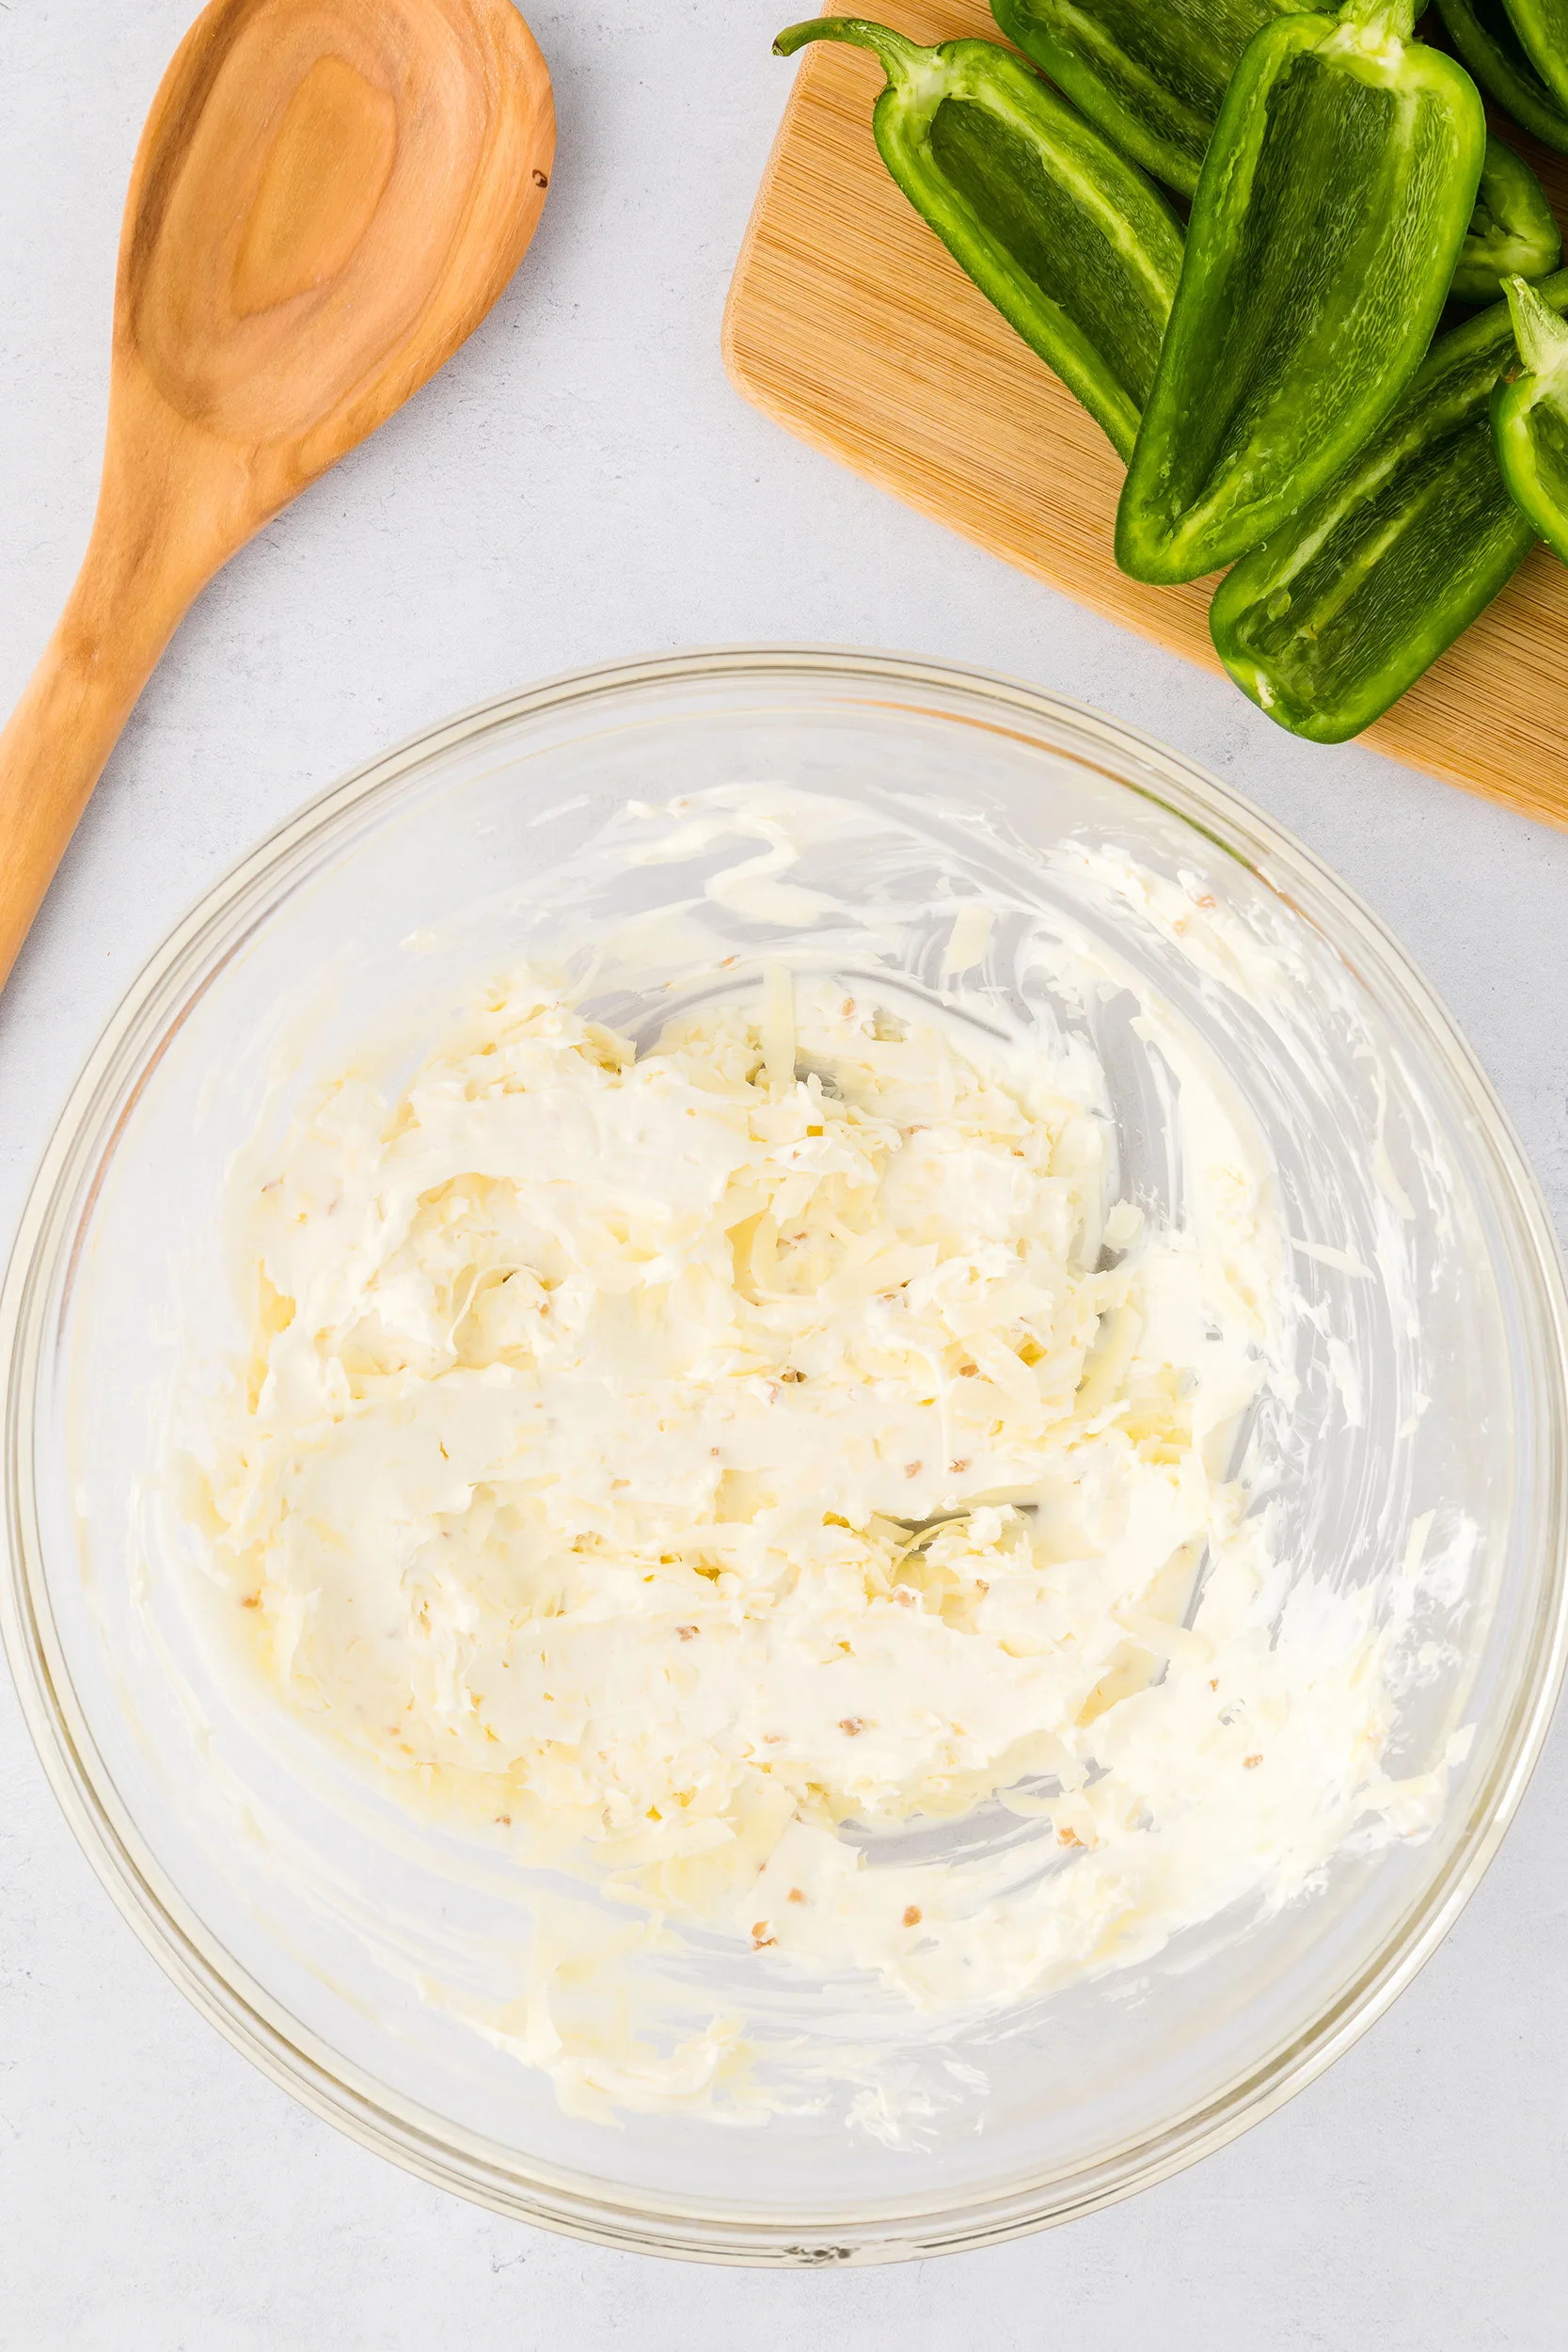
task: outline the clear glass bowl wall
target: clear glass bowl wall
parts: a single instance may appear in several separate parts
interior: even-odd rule
[[[733,2262],[875,2260],[974,2244],[1080,2212],[1187,2162],[1278,2104],[1362,2030],[1440,1940],[1500,1836],[1542,1740],[1563,1663],[1564,1302],[1556,1248],[1534,1186],[1486,1082],[1418,973],[1348,891],[1256,809],[1166,750],[1095,714],[1006,681],[892,659],[786,651],[690,656],[575,675],[455,721],[347,780],[253,853],[192,914],[135,985],[73,1093],[27,1208],[5,1295],[8,1648],[35,1739],[79,1837],[129,1918],[198,2006],[277,2080],[361,2139],[453,2190],[606,2242]],[[1461,1724],[1477,1727],[1439,1830],[1423,1843],[1338,1860],[1323,1891],[1238,1937],[1232,1921],[1191,1931],[1133,1979],[1113,1975],[961,2033],[952,2051],[989,2078],[985,2095],[935,2117],[924,2147],[891,2149],[845,2126],[844,2103],[752,2130],[632,2115],[612,2125],[562,2116],[547,2083],[420,1992],[421,1976],[492,1997],[529,1932],[529,1893],[495,1853],[398,1807],[290,1719],[235,1697],[179,1521],[150,1477],[181,1366],[239,1340],[219,1208],[235,1151],[286,1119],[372,1033],[403,1032],[412,1063],[485,977],[555,944],[566,874],[583,905],[582,848],[624,803],[763,776],[928,816],[929,869],[901,882],[1049,892],[1041,854],[1075,835],[1200,884],[1349,989],[1369,1057],[1326,1007],[1314,1049],[1292,1056],[1131,920],[1115,942],[1212,1042],[1273,1149],[1292,1229],[1354,1249],[1386,1176],[1411,1196],[1420,1329],[1395,1327],[1383,1288],[1313,1259],[1296,1269],[1363,1375],[1358,1422],[1310,1349],[1291,1425],[1273,1433],[1298,1470],[1279,1496],[1282,1555],[1355,1580],[1386,1570],[1388,1534],[1428,1511],[1481,1531],[1466,1584],[1433,1633],[1443,1662],[1403,1699],[1393,1749],[1402,1771],[1434,1760]],[[1112,1006],[1098,1038],[1117,1081],[1121,1185],[1155,1204],[1179,1203],[1180,1179],[1134,1043]],[[764,1994],[778,2026],[847,2033],[834,1992],[786,1985]],[[605,923],[691,891],[693,873],[653,866],[606,895]],[[735,951],[786,959],[800,941],[734,917]],[[917,2070],[932,2054],[910,2021],[889,2011],[876,2035]],[[752,1956],[713,1952],[705,1961],[717,2000]],[[634,1028],[649,1007],[606,1000]]]

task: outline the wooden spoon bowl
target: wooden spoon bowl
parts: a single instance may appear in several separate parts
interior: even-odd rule
[[[554,120],[548,69],[513,0],[213,0],[178,48],[148,116],[133,169],[119,255],[105,463],[92,540],[64,613],[0,742],[0,985],[4,982],[81,812],[145,682],[191,601],[227,559],[293,496],[390,416],[468,337],[509,281],[535,229],[553,166]]]

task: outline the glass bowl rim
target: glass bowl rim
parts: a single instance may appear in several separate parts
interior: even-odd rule
[[[0,1629],[25,1722],[52,1788],[89,1863],[141,1941],[196,2009],[275,2083],[357,2141],[431,2183],[519,2219],[612,2248],[729,2265],[811,2265],[914,2258],[996,2243],[1112,2203],[1217,2149],[1313,2081],[1381,2015],[1446,1937],[1494,1856],[1538,1760],[1568,1663],[1568,1295],[1558,1240],[1530,1167],[1480,1061],[1407,952],[1351,888],[1294,835],[1228,785],[1146,732],[1053,691],[962,663],[826,646],[723,646],[589,665],[477,705],[373,756],[313,797],[228,869],[151,954],[112,1013],[58,1116],[24,1205],[0,1300],[7,1561],[0,1587]],[[1123,787],[1154,799],[1289,898],[1296,879],[1322,894],[1354,946],[1474,1109],[1531,1284],[1553,1407],[1544,1431],[1553,1502],[1531,1645],[1491,1774],[1449,1860],[1355,1974],[1286,2044],[1212,2098],[1083,2169],[1058,2169],[958,2203],[917,2198],[866,2214],[774,2218],[593,2194],[580,2178],[528,2169],[356,2074],[253,1983],[163,1874],[98,1756],[54,1633],[33,1485],[31,1405],[47,1342],[40,1317],[65,1247],[85,1219],[119,1135],[181,1019],[277,902],[277,885],[398,783],[442,755],[517,721],[652,688],[772,680],[902,690],[926,698],[915,708],[1064,747]],[[990,704],[993,720],[940,707],[944,694]]]

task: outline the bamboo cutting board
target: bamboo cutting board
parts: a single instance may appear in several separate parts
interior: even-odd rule
[[[1206,628],[1211,581],[1166,590],[1131,581],[1116,568],[1110,547],[1122,467],[1098,427],[966,278],[891,181],[873,144],[869,113],[883,75],[864,53],[824,43],[778,70],[797,78],[737,263],[722,330],[725,364],[737,389],[796,434],[1050,585],[1212,670],[1219,666]],[[1538,547],[1498,600],[1363,739],[1401,760],[1558,825],[1568,827],[1568,567]],[[967,34],[999,37],[985,0],[891,0],[870,11],[926,43]],[[1541,175],[1560,219],[1568,219],[1568,164],[1502,121],[1497,126]]]

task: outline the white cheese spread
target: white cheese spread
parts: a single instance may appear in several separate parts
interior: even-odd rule
[[[254,1299],[254,1345],[210,1471],[212,1562],[287,1699],[441,1808],[505,1828],[522,1865],[565,1862],[660,1921],[733,1937],[756,1969],[866,1970],[880,1991],[938,2020],[1151,1955],[1184,1925],[1298,1893],[1367,1816],[1423,1827],[1441,1790],[1383,1778],[1387,1632],[1367,1595],[1282,1583],[1236,1447],[1247,1410],[1280,1357],[1287,1249],[1267,1154],[1212,1073],[1173,1041],[1188,1209],[1177,1226],[1114,1194],[1103,1076],[1077,1044],[990,1030],[908,990],[768,962],[724,972],[643,1051],[583,1014],[580,989],[539,967],[493,987],[397,1096],[352,1074],[330,1089],[238,1202]],[[905,1856],[897,1834],[990,1807],[1021,1831],[978,1857]],[[985,952],[990,913],[964,901],[942,969],[960,973]],[[559,2074],[608,2081],[544,2035],[515,2044]],[[645,2066],[636,2104],[659,2104]]]

